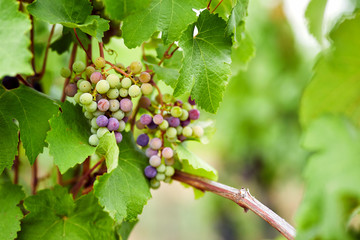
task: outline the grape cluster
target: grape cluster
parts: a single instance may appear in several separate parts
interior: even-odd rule
[[[108,132],[114,132],[117,144],[122,141],[122,132],[125,128],[126,123],[131,114],[133,107],[132,98],[136,98],[142,94],[147,95],[152,93],[153,87],[151,83],[151,75],[147,72],[142,72],[142,64],[136,61],[132,62],[129,67],[125,68],[122,64],[116,64],[106,70],[105,67],[108,63],[100,56],[90,65],[86,67],[84,63],[80,61],[75,61],[72,67],[74,74],[67,68],[61,69],[61,75],[66,78],[72,77],[69,84],[65,88],[65,92],[67,96],[74,97],[74,100],[82,106],[85,117],[90,120],[92,134],[89,138],[89,145],[97,146],[100,138]],[[107,72],[115,67],[115,73],[111,73]],[[122,74],[116,70],[121,70]]]
[[[194,124],[195,120],[199,119],[200,113],[195,104],[190,98],[188,102],[183,102],[175,99],[170,95],[166,93],[163,97],[163,102],[159,103],[159,95],[153,103],[146,97],[142,97],[139,102],[140,106],[146,109],[147,113],[142,114],[136,122],[136,126],[143,132],[137,138],[136,143],[144,149],[145,153],[148,158],[149,164],[144,170],[144,174],[150,181],[150,186],[155,189],[159,188],[161,181],[169,183],[175,171],[173,166],[178,159],[175,149],[177,143],[187,140],[200,138],[205,133],[202,127]]]

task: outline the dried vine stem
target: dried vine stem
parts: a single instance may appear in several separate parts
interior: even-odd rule
[[[249,190],[244,188],[238,189],[216,182],[189,174],[177,170],[173,177],[176,180],[185,183],[203,191],[209,191],[228,199],[231,200],[240,206],[244,208],[245,212],[250,210],[260,217],[266,221],[273,227],[277,230],[285,237],[290,240],[295,239],[296,232],[293,226],[292,226],[274,212],[259,201],[250,194]]]

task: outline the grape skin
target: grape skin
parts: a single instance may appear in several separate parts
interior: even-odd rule
[[[105,67],[106,63],[105,59],[101,57],[98,57],[94,62],[96,68],[100,68],[100,69]]]
[[[98,93],[103,94],[107,93],[107,92],[110,88],[110,87],[109,83],[105,80],[100,80],[96,85],[96,89]]]
[[[203,128],[200,126],[194,126],[192,127],[193,133],[194,136],[199,138],[203,136],[204,132]]]
[[[97,135],[95,134],[94,134],[90,136],[89,139],[89,144],[93,146],[97,146],[99,143],[99,139]]]
[[[137,74],[141,72],[142,68],[142,64],[138,61],[133,61],[132,63],[131,61],[130,68],[131,72],[135,74]]]
[[[152,119],[152,118],[151,116],[147,114],[143,114],[140,118],[140,122],[144,125],[147,125],[151,123]]]
[[[71,76],[71,72],[70,69],[63,67],[60,72],[60,75],[65,78],[69,78]]]
[[[98,102],[98,108],[99,110],[104,112],[108,110],[110,106],[110,104],[108,100],[106,99],[100,99]]]
[[[139,78],[142,83],[148,83],[151,79],[151,75],[147,72],[141,72]]]
[[[125,89],[129,88],[132,84],[132,82],[130,78],[124,78],[123,80],[122,78],[121,84],[122,88],[126,88]]]
[[[154,138],[150,140],[150,147],[155,150],[157,150],[161,148],[162,144],[162,143],[161,139],[157,138]]]
[[[149,159],[152,155],[153,156],[158,154],[158,150],[155,150],[151,148],[147,148],[145,152],[145,154]]]
[[[109,100],[109,105],[110,103],[109,109],[110,111],[115,112],[119,110],[120,104],[118,100],[116,99],[111,99],[113,100]]]
[[[95,112],[97,109],[97,103],[93,101],[88,105],[85,105],[86,112],[87,111],[92,113]]]
[[[166,136],[169,138],[175,138],[177,134],[177,132],[175,128],[171,127],[167,129],[166,132]]]
[[[120,88],[119,93],[120,96],[123,97],[123,98],[128,96],[128,90],[124,88]]]
[[[148,95],[152,93],[153,89],[153,86],[151,84],[147,83],[143,83],[141,86],[141,91],[144,95]]]
[[[200,113],[198,109],[191,109],[189,112],[189,116],[190,120],[195,120],[199,119],[200,115]]]
[[[132,85],[132,87],[131,85],[128,91],[129,95],[133,98],[138,97],[141,93],[141,92],[140,88],[136,85]]]
[[[119,95],[119,90],[115,88],[116,89],[110,89],[107,93],[107,97],[110,99],[116,99]]]
[[[77,88],[76,84],[68,84],[65,88],[65,94],[70,97],[76,96],[75,95],[77,92]]]
[[[173,150],[169,147],[165,147],[162,151],[162,156],[167,159],[172,158],[173,156]]]
[[[144,173],[147,178],[153,178],[157,175],[157,171],[156,168],[155,168],[151,166],[147,166],[144,170]]]
[[[100,138],[104,135],[110,131],[105,127],[101,127],[97,130],[97,134],[98,138]]]
[[[105,127],[107,126],[109,121],[107,117],[105,115],[101,115],[97,117],[96,120],[96,124],[100,127]]]
[[[158,114],[154,116],[153,119],[154,123],[158,125],[160,125],[163,121],[164,120],[162,115]]]
[[[83,93],[80,97],[80,103],[84,105],[87,105],[91,103],[93,99],[92,95],[89,93]]]
[[[119,132],[115,132],[115,138],[117,143],[120,143],[122,141],[123,137],[121,133]]]
[[[97,84],[101,79],[102,78],[102,74],[99,72],[93,72],[90,76],[90,80],[93,84]]]
[[[140,134],[137,139],[137,144],[140,146],[144,147],[148,145],[149,141],[149,137],[148,135],[144,133],[145,134]]]
[[[159,156],[155,155],[154,155],[150,157],[149,162],[150,165],[156,168],[157,167],[161,165],[161,158]]]
[[[107,127],[109,130],[110,131],[114,131],[118,130],[119,126],[119,121],[115,118],[109,118],[109,121]]]
[[[84,63],[80,61],[75,61],[72,66],[74,72],[79,73],[85,70],[85,66],[86,67]]]
[[[130,112],[132,109],[133,105],[131,100],[124,98],[126,99],[122,99],[120,102],[120,107],[123,112]]]
[[[182,109],[180,107],[176,106],[172,108],[171,111],[171,115],[174,117],[179,118],[182,114]]]

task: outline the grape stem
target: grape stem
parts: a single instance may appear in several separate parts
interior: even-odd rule
[[[91,55],[90,57],[88,52],[89,51],[87,51],[82,43],[79,38],[75,28],[73,28],[74,33],[76,37],[76,38],[78,41],[80,45],[86,54],[87,58],[90,59],[91,59]]]
[[[167,50],[164,53],[162,58],[158,64],[159,67],[163,62],[166,59],[170,59],[173,55],[179,48],[180,47],[176,47],[169,55],[169,50],[170,52],[171,48],[174,44],[174,41],[173,43],[171,43]]]
[[[33,195],[36,194],[36,191],[38,183],[38,160],[37,157],[32,167],[32,176],[31,187],[31,191]]]
[[[25,85],[29,87],[33,87],[30,83],[23,78],[19,73],[18,75],[17,73],[16,78]]]
[[[51,41],[52,37],[54,33],[55,28],[55,24],[54,24],[51,29],[48,39],[47,43],[44,57],[43,62],[42,68],[40,73],[39,74],[37,79],[41,79],[43,76],[45,72],[46,68],[48,54]]]
[[[285,237],[290,240],[295,240],[296,231],[293,226],[292,226],[270,209],[259,201],[254,197],[250,194],[249,190],[244,188],[238,189],[216,182],[200,177],[196,176],[176,170],[176,171],[172,178],[178,181],[185,183],[194,187],[204,192],[209,191],[232,201],[239,205],[240,207],[244,208],[245,212],[250,210],[270,224],[273,227],[277,230]]]
[[[223,1],[224,0],[220,0],[220,1],[216,6],[211,12],[211,13],[215,13],[214,12]]]
[[[34,72],[34,75],[36,75],[35,57],[34,42],[34,20],[32,15],[30,14],[31,27],[30,34],[30,48],[32,55],[31,62],[32,68]]]
[[[103,42],[99,42],[99,47],[100,57],[104,58],[104,57]]]
[[[210,7],[212,0],[210,0],[208,4],[206,9],[210,11]]]
[[[20,133],[18,134],[18,138],[17,153],[18,153],[15,157],[13,166],[14,172],[14,184],[18,184],[19,174],[19,165],[20,163],[19,158],[19,154],[20,150],[19,152],[20,142]]]
[[[74,43],[71,54],[69,62],[69,68],[72,73],[72,67],[76,57],[77,49],[77,45],[78,44]],[[64,102],[66,97],[65,93],[65,89],[68,84],[69,84],[70,78],[71,77],[69,77],[65,79],[62,95],[61,100],[61,102]]]
[[[111,65],[113,69],[114,69],[118,72],[125,76],[126,77],[130,77],[130,75],[126,73],[121,69],[115,66],[115,65],[108,61],[105,62],[110,65]]]

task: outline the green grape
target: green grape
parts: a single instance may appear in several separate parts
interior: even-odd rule
[[[124,88],[120,88],[119,93],[120,96],[124,98],[128,96],[128,90]]]
[[[80,102],[81,104],[86,105],[90,104],[93,100],[93,98],[91,94],[89,93],[83,93],[80,97]]]
[[[166,166],[165,175],[169,177],[172,177],[170,176],[174,175],[175,171],[173,167],[171,166]]]
[[[110,89],[107,93],[107,97],[110,99],[116,99],[119,95],[119,90],[116,88],[112,89]]]
[[[144,95],[146,95],[151,94],[153,90],[153,86],[151,84],[147,83],[143,83],[141,86],[141,90]]]
[[[120,121],[121,120],[123,119],[125,115],[123,111],[121,110],[119,110],[115,112],[112,114],[112,118],[113,117]]]
[[[103,115],[106,113],[99,110],[97,110],[93,113],[94,117],[99,117],[97,116]]]
[[[106,63],[105,59],[101,57],[98,57],[94,62],[96,68],[100,69],[105,67]]]
[[[181,135],[183,130],[183,127],[181,126],[177,126],[176,129],[177,131],[177,135]]]
[[[155,176],[156,180],[160,181],[164,180],[166,176],[164,175],[166,174],[161,173],[157,173],[156,178]]]
[[[183,128],[182,134],[186,137],[191,137],[193,133],[193,131],[191,127],[187,126]]]
[[[156,189],[158,189],[160,186],[160,181],[156,180],[156,178],[154,178],[150,180],[150,184],[151,188]]]
[[[140,81],[143,83],[148,83],[151,79],[151,75],[147,72],[142,72],[139,77]]]
[[[115,74],[111,74],[107,76],[106,81],[108,81],[108,82],[110,86],[110,88],[120,88],[121,84],[120,83],[120,78]]]
[[[163,120],[163,121],[159,126],[161,130],[166,130],[169,126],[169,124],[167,120]]]
[[[183,121],[187,120],[189,116],[189,115],[188,111],[184,109],[182,109],[182,113],[180,117],[180,120]]]
[[[74,95],[74,99],[76,103],[80,103],[80,96],[84,93],[80,92],[78,92]]]
[[[107,93],[110,88],[110,87],[109,83],[105,80],[100,80],[96,85],[96,89],[98,93],[103,94]]]
[[[128,90],[130,97],[134,98],[139,96],[141,93],[141,92],[140,88],[136,85],[133,85],[129,88],[129,92]]]
[[[163,95],[163,101],[166,103],[170,103],[171,102],[173,98],[170,94],[166,93]]]
[[[87,119],[92,119],[94,117],[92,113],[87,111],[86,112],[85,110],[84,115]]]
[[[82,61],[76,61],[74,62],[72,68],[73,66],[73,71],[77,73],[79,73],[83,71],[84,71],[86,66],[85,65]]]
[[[111,99],[113,100],[109,100],[109,109],[111,112],[115,112],[119,110],[120,105],[118,100],[116,99]]]
[[[123,120],[120,120],[119,123],[119,127],[117,131],[121,132],[121,131],[125,130],[126,124]]]
[[[164,173],[166,169],[166,166],[163,164],[160,165],[160,166],[156,168],[158,173]]]
[[[203,136],[204,132],[203,128],[200,126],[194,126],[192,127],[193,133],[194,136],[199,138]]]
[[[85,93],[86,92],[90,92],[91,90],[91,86],[90,82],[86,81],[81,81],[81,83],[79,85],[79,89],[80,91]]]
[[[90,136],[89,139],[89,144],[93,146],[97,146],[99,143],[99,139],[96,134],[94,134]]]
[[[190,111],[192,109],[192,105],[190,103],[186,102],[185,103],[184,102],[182,106],[183,108],[184,109],[188,111]]]
[[[63,67],[60,72],[60,75],[65,78],[69,78],[71,76],[71,72],[70,69]]]
[[[86,112],[87,111],[92,113],[95,112],[97,109],[97,103],[93,101],[88,105],[85,105]]]
[[[176,106],[172,108],[171,111],[171,115],[174,117],[179,118],[182,114],[182,109],[180,107]]]
[[[141,72],[142,68],[142,64],[138,61],[133,61],[132,63],[131,61],[130,68],[131,72],[135,74],[137,74]]]
[[[100,138],[108,132],[109,132],[108,128],[106,127],[101,127],[97,130],[97,134],[98,138]]]
[[[130,78],[124,78],[123,80],[122,78],[121,84],[122,88],[126,88],[126,89],[130,87],[132,84],[132,82]]]
[[[169,138],[175,138],[177,135],[177,130],[173,127],[171,127],[167,129],[166,132],[166,136]]]
[[[83,81],[86,81],[83,79],[79,79],[76,84],[77,84],[77,88],[79,89],[80,85]]]
[[[172,178],[170,177],[166,177],[164,180],[165,183],[171,183],[172,182]]]
[[[92,134],[96,134],[97,133],[97,129],[91,127],[91,129],[90,129]]]
[[[95,118],[92,118],[90,124],[91,122],[91,126],[92,128],[97,130],[99,127],[96,122],[97,117],[93,117]]]
[[[90,66],[87,66],[85,72],[88,77],[90,77],[92,73],[94,73],[96,71],[94,67]]]

